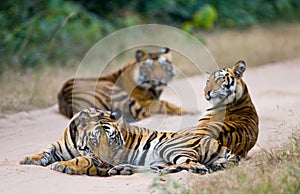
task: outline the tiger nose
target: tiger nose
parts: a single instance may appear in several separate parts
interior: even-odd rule
[[[158,73],[155,75],[154,74],[154,79],[157,80],[162,81],[160,80],[164,80],[166,76],[164,74]]]
[[[166,76],[162,75],[155,75],[154,79],[155,81],[160,83],[167,84],[167,81]]]

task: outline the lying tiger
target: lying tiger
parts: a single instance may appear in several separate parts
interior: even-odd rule
[[[239,163],[239,156],[245,156],[256,142],[258,133],[258,117],[252,103],[246,86],[241,77],[246,67],[244,62],[240,61],[231,68],[222,69],[212,74],[206,85],[205,98],[214,104],[199,122],[198,126],[189,128],[176,132],[161,132],[130,125],[122,118],[120,112],[108,112],[91,108],[79,112],[72,118],[61,139],[43,151],[30,157],[25,157],[19,164],[32,164],[45,166],[51,164],[51,169],[70,174],[81,174],[107,176],[120,174],[124,175],[142,171],[146,169],[151,169],[156,172],[165,173],[171,173],[186,170],[195,173],[204,174],[208,172],[226,168]]]
[[[19,164],[32,164],[45,166],[51,164],[51,169],[70,174],[81,174],[105,176],[120,174],[128,174],[145,170],[147,168],[151,169],[157,172],[166,173],[174,172],[185,169],[197,173],[207,173],[209,165],[215,168],[221,167],[227,163],[238,163],[238,157],[230,152],[226,147],[221,145],[214,139],[208,136],[189,134],[185,134],[170,132],[160,132],[144,128],[129,125],[126,121],[122,119],[120,112],[110,112],[89,108],[78,113],[72,118],[61,139],[40,153],[24,159]]]
[[[152,114],[160,114],[165,113],[173,115],[179,115],[189,113],[173,104],[159,99],[160,96],[164,88],[175,75],[175,69],[171,61],[171,53],[169,48],[163,48],[160,52],[154,53],[147,53],[141,50],[137,50],[135,60],[116,72],[110,75],[98,78],[93,78],[71,79],[66,82],[58,94],[59,111],[70,118],[76,113],[86,108],[92,107],[104,110],[118,109],[122,112],[124,119],[130,122],[139,120],[148,117]]]

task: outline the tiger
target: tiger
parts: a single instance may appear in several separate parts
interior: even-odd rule
[[[239,160],[237,156],[216,140],[207,135],[203,135],[191,133],[161,132],[129,124],[122,116],[121,111],[116,109],[115,111],[106,111],[93,108],[89,108],[76,113],[70,121],[62,136],[59,140],[37,154],[25,158],[20,161],[20,164],[35,165],[45,166],[50,165],[50,169],[69,174],[99,176],[128,175],[139,172],[151,171],[163,174],[172,173],[184,170],[194,173],[203,174],[210,172],[210,169],[222,169],[228,166],[237,164]]]
[[[105,110],[120,109],[123,115],[123,118],[130,122],[137,121],[151,116],[151,114],[160,114],[164,113],[172,115],[178,115],[190,113],[190,111],[187,111],[167,101],[159,99],[163,90],[175,75],[176,71],[172,62],[172,54],[169,48],[164,48],[159,52],[146,53],[144,50],[137,50],[135,54],[135,59],[121,69],[111,74],[97,78],[87,78],[71,79],[66,82],[58,93],[58,103],[60,112],[70,118],[76,113],[86,108],[92,107]]]
[[[245,158],[250,149],[254,146],[257,140],[259,131],[259,119],[254,105],[252,102],[247,86],[242,79],[243,74],[246,69],[246,63],[240,59],[237,63],[230,67],[215,71],[208,78],[204,90],[204,94],[205,98],[212,106],[205,111],[199,120],[196,127],[181,130],[180,133],[192,133],[202,135],[208,135],[214,139],[240,157]]]

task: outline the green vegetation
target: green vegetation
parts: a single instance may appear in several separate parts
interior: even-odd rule
[[[150,1],[132,0],[128,1],[116,0],[112,1],[94,0],[76,0],[72,1],[56,0],[18,0],[14,1],[2,1],[0,4],[0,36],[1,40],[0,45],[0,74],[8,69],[22,70],[30,68],[35,69],[46,64],[59,65],[65,65],[70,59],[75,60],[81,59],[85,53],[94,43],[110,33],[118,29],[134,25],[146,23],[158,23],[172,25],[181,28],[186,31],[192,33],[200,29],[212,29],[216,27],[242,28],[266,22],[283,21],[293,22],[299,20],[300,16],[300,3],[296,0],[252,0],[240,1],[230,0],[226,1],[218,0],[156,0]]]
[[[25,67],[33,68],[46,61],[50,63],[59,61],[63,64],[66,60],[78,55],[83,56],[82,52],[90,47],[92,43],[105,35],[107,31],[111,31],[110,24],[105,22],[101,22],[100,18],[88,12],[81,6],[72,2],[65,2],[61,0],[54,0],[50,1],[42,0],[37,1],[23,0],[5,1],[1,3],[0,22],[1,53],[0,73],[9,68],[22,69]]]
[[[190,192],[186,187],[185,185],[180,183],[177,181],[171,179],[167,177],[168,178],[164,178],[164,176],[158,175],[152,180],[152,184],[151,184],[149,189],[152,189],[161,191],[162,193],[169,194],[175,193],[186,194],[190,194]]]
[[[228,27],[243,27],[264,22],[279,20],[292,21],[299,18],[300,1],[296,0],[214,0],[154,0],[150,1],[134,0],[126,1],[118,0],[110,1],[88,0],[74,0],[75,2],[79,2],[93,12],[106,18],[113,23],[116,24],[115,19],[121,16],[124,18],[137,16],[146,22],[155,23],[165,23],[177,26],[181,26],[182,22],[197,20],[200,14],[201,20],[207,20],[203,23],[215,23],[219,26]],[[199,27],[197,21],[195,21],[196,27]],[[217,20],[215,22],[215,16],[217,16]],[[204,24],[202,27],[207,28]]]

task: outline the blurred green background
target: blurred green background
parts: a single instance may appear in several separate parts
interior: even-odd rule
[[[0,2],[0,74],[9,69],[35,69],[45,64],[64,66],[66,61],[79,59],[83,57],[86,52],[94,43],[110,33],[116,30],[126,27],[139,24],[151,23],[166,24],[180,28],[192,34],[196,34],[200,31],[212,31],[216,29],[232,28],[245,29],[255,25],[278,22],[298,22],[300,18],[300,0],[242,0],[238,1],[232,0],[154,0],[150,1],[136,0],[130,0],[126,1],[120,0],[109,1],[101,0],[76,0],[72,1],[56,0],[20,0],[10,1],[6,0]],[[206,38],[198,35],[197,37],[202,40]]]

